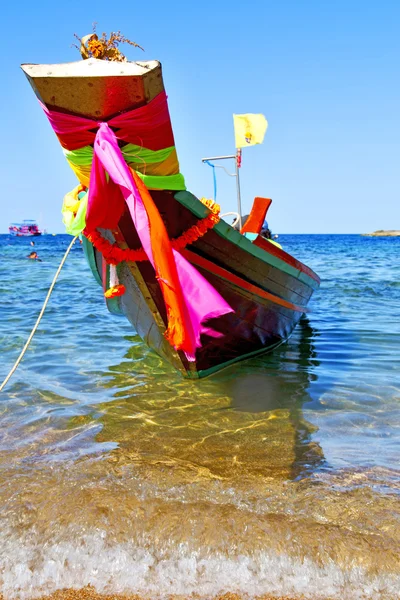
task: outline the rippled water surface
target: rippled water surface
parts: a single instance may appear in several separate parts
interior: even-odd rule
[[[310,316],[298,326],[290,341],[269,355],[250,360],[199,382],[187,381],[144,346],[127,321],[109,314],[78,243],[73,249],[57,283],[44,318],[21,365],[0,397],[0,590],[6,598],[30,598],[64,589],[91,586],[99,592],[161,597],[196,595],[203,599],[230,592],[249,597],[261,595],[341,599],[400,599],[400,238],[370,238],[358,236],[281,236],[284,248],[318,272],[323,284],[312,300]],[[44,236],[34,245],[43,262],[28,261],[29,240],[8,238],[0,235],[0,342],[1,346],[0,381],[5,378],[30,333],[52,278],[70,240],[69,236]]]

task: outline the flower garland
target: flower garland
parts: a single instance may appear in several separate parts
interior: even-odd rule
[[[123,261],[130,261],[135,262],[147,260],[147,256],[143,248],[137,250],[120,248],[117,243],[112,243],[107,240],[96,230],[89,232],[85,229],[83,232],[86,237],[103,256],[107,264],[113,265],[117,265]],[[218,223],[220,219],[220,206],[212,200],[202,198],[201,201],[211,211],[210,214],[191,227],[179,237],[171,241],[172,248],[178,251],[182,251],[186,246],[195,242]]]

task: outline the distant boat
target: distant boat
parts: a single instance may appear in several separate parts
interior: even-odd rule
[[[83,231],[83,249],[96,281],[103,287],[109,312],[126,316],[145,343],[189,378],[204,377],[237,361],[271,350],[286,340],[306,310],[309,299],[320,283],[319,277],[307,266],[259,234],[271,199],[256,198],[249,218],[239,232],[219,217],[219,207],[211,201],[201,201],[186,190],[177,159],[160,64],[156,61],[132,63],[91,59],[73,63],[54,65],[26,65],[22,67],[58,136],[68,162],[78,176],[80,184],[64,201],[65,222],[74,236]],[[92,203],[86,214],[86,226],[82,220],[90,180]],[[105,162],[111,152],[116,161]]]
[[[37,224],[35,220],[24,220],[20,223],[11,223],[9,227],[9,234],[15,236],[20,237],[24,237],[37,236],[42,235],[42,231],[40,231]]]

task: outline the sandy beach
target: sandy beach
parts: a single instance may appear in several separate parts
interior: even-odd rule
[[[56,593],[46,596],[41,596],[34,599],[36,600],[156,600],[155,596],[147,596],[116,594],[100,594],[96,592],[94,588],[89,586],[82,589],[69,589],[57,591]],[[305,600],[305,596],[277,596],[264,595],[255,597],[251,596],[252,600]],[[225,593],[225,594],[213,596],[210,600],[248,600],[248,596],[232,593]],[[170,595],[167,600],[198,600],[199,597],[195,595],[186,596]],[[8,600],[1,595],[0,595],[0,600]],[[325,597],[324,600],[331,600]]]

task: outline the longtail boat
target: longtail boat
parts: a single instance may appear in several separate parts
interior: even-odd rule
[[[96,280],[102,288],[109,312],[125,315],[146,344],[186,376],[196,378],[207,376],[233,363],[270,350],[287,340],[307,308],[310,297],[320,284],[318,276],[308,267],[260,234],[271,199],[256,197],[249,217],[240,232],[220,218],[219,207],[214,201],[197,198],[187,190],[179,167],[163,81],[161,64],[157,61],[117,62],[89,58],[82,61],[64,64],[23,64],[22,68],[59,140],[68,163],[77,175],[80,184],[64,197],[63,212],[67,232],[81,237],[86,258]]]

